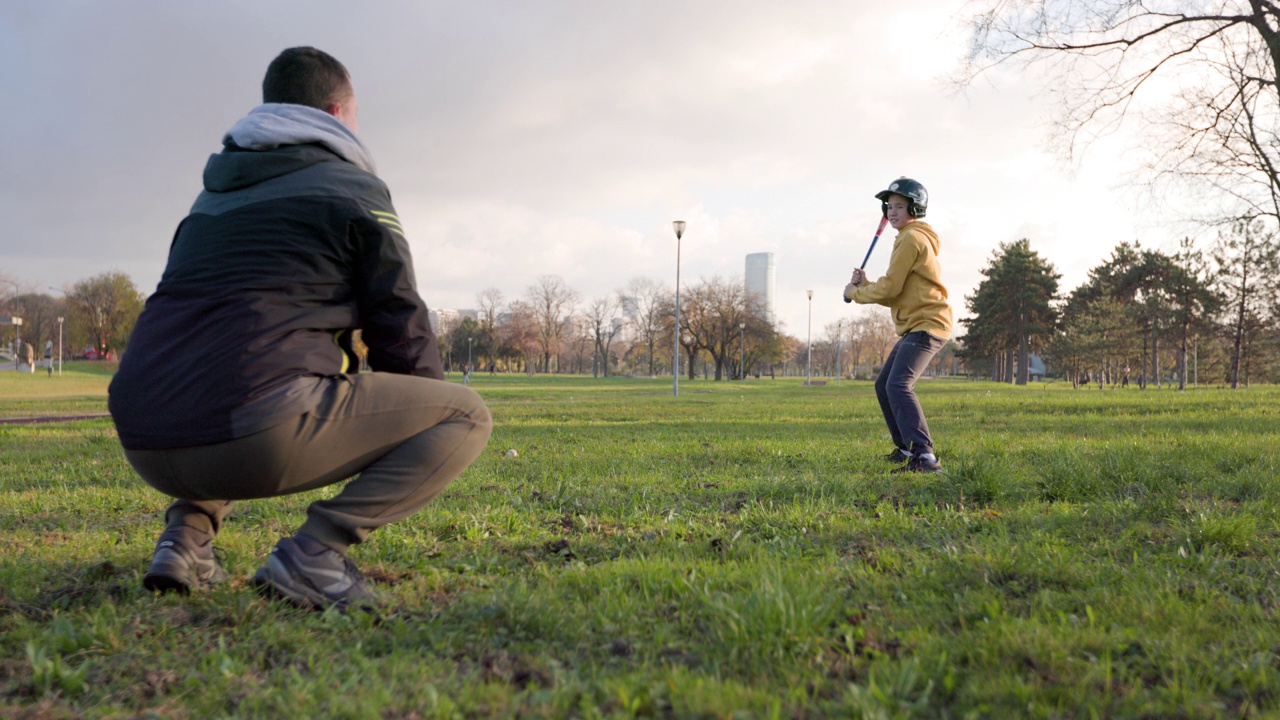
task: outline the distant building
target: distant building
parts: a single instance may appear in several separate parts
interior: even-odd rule
[[[438,336],[446,335],[453,331],[464,318],[470,318],[478,322],[478,311],[474,309],[460,309],[437,308],[428,310],[428,317],[433,333]]]
[[[773,323],[775,316],[776,276],[776,266],[774,253],[765,253],[746,254],[745,265],[745,289],[748,295],[754,295],[763,306],[768,320]]]
[[[428,316],[432,331],[435,335],[440,336],[448,333],[454,328],[459,320],[459,316],[456,310],[435,308],[428,311]]]

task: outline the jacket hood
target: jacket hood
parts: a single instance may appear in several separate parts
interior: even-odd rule
[[[242,188],[292,172],[315,163],[333,159],[334,155],[376,176],[376,169],[371,156],[357,136],[340,120],[320,110],[302,105],[268,103],[257,106],[231,128],[223,138],[224,151],[210,157],[204,172],[204,188],[215,193]]]
[[[934,254],[937,255],[940,251],[940,239],[936,231],[926,222],[920,220],[916,220],[904,227],[903,231],[911,231],[917,233],[929,243]]]
[[[250,151],[232,146],[226,148],[223,152],[210,157],[204,170],[203,179],[205,190],[212,192],[228,192],[249,187],[321,162],[338,160],[333,153],[324,148],[314,145],[284,146],[272,151]]]

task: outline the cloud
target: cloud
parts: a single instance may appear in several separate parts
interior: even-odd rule
[[[683,279],[741,276],[745,253],[778,253],[779,316],[794,330],[808,320],[804,289],[813,288],[816,327],[852,311],[837,298],[879,218],[874,192],[902,173],[925,180],[934,201],[930,214],[944,241],[944,264],[958,311],[992,249],[1023,232],[1075,278],[1128,232],[1122,204],[1099,189],[1109,172],[1085,172],[1075,181],[1045,151],[1037,77],[1002,75],[962,96],[938,81],[958,63],[965,39],[954,18],[960,0],[901,4],[726,2],[581,3],[299,2],[162,3],[128,0],[119,3],[49,2],[0,8],[0,60],[8,69],[3,90],[22,112],[9,116],[13,131],[0,141],[0,212],[16,221],[0,240],[0,266],[41,286],[62,285],[109,268],[121,268],[148,292],[158,281],[172,232],[200,189],[200,171],[227,128],[258,101],[260,75],[283,47],[309,43],[333,53],[352,71],[360,101],[362,130],[409,233],[421,291],[433,306],[470,307],[478,290],[493,286],[516,298],[540,274],[559,274],[587,299],[621,287],[638,274],[674,284],[675,246],[670,220],[690,222],[681,257]],[[892,239],[886,237],[868,269],[882,271]]]

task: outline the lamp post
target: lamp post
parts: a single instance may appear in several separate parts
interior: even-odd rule
[[[808,324],[807,355],[807,376],[806,385],[811,386],[812,355],[811,340],[811,332],[812,304],[813,290],[807,290],[808,301]]]
[[[740,380],[745,381],[745,322],[739,322],[740,334]]]
[[[677,239],[676,287],[675,294],[675,323],[673,331],[673,396],[678,397],[679,382],[680,322],[680,249],[682,236],[686,226],[686,222],[681,220],[673,221],[673,226]]]
[[[839,387],[843,373],[842,358],[843,334],[843,318],[838,322],[837,345],[837,354],[836,383]]]
[[[472,365],[472,349],[473,337],[468,337],[468,359],[467,372],[469,373],[471,369]]]
[[[59,327],[58,352],[58,373],[60,377],[62,375],[63,355],[63,329],[64,317],[60,315],[57,319]]]

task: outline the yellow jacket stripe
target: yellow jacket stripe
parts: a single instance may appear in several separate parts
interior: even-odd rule
[[[407,238],[403,232],[403,228],[397,216],[389,212],[373,210],[371,213],[379,223],[387,227],[387,229],[403,238]]]

